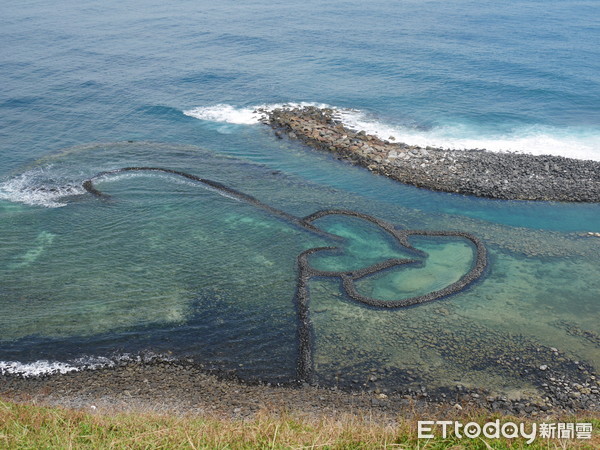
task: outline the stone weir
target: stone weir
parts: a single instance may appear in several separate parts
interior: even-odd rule
[[[280,108],[272,110],[258,110],[263,116],[262,122],[274,128],[278,137],[296,139],[312,147],[331,152],[344,159],[364,167],[371,171],[410,185],[433,190],[498,199],[559,201],[566,202],[600,202],[600,162],[545,155],[541,156],[517,153],[497,153],[479,149],[471,150],[452,150],[429,147],[425,148],[387,141],[361,131],[352,130],[343,125],[335,109],[310,107]]]

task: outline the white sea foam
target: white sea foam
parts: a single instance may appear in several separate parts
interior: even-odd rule
[[[127,353],[117,356],[111,358],[99,356],[88,356],[65,361],[60,361],[38,360],[33,362],[25,363],[14,361],[0,361],[0,374],[5,375],[15,375],[27,378],[46,375],[63,374],[85,370],[90,370],[113,367],[121,363],[137,362],[166,361],[174,361],[173,357],[150,352],[146,352],[138,355],[132,355]]]
[[[362,130],[386,140],[392,137],[394,142],[401,142],[411,145],[428,146],[452,149],[485,149],[498,152],[516,152],[540,155],[547,154],[583,159],[600,160],[600,130],[579,129],[574,127],[565,129],[540,125],[524,126],[505,132],[488,132],[476,127],[460,123],[434,127],[427,130],[387,123],[375,116],[360,110],[334,107],[325,104],[313,103],[288,103],[284,104],[267,104],[245,107],[237,107],[227,104],[221,104],[196,108],[184,111],[185,115],[208,121],[233,124],[249,125],[258,124],[264,116],[260,109],[267,111],[281,107],[312,106],[335,108],[337,118],[347,127],[357,131]]]
[[[63,374],[79,371],[85,369],[91,369],[114,366],[115,362],[106,358],[83,358],[67,362],[40,360],[29,363],[24,363],[13,361],[0,361],[0,374],[18,375],[26,378],[44,375]]]
[[[40,178],[41,170],[32,170],[0,183],[0,199],[4,199],[12,202],[53,208],[65,206],[67,204],[61,200],[68,196],[83,194],[85,191],[82,186],[73,185],[57,186],[46,184]]]
[[[237,107],[227,104],[220,104],[209,106],[195,108],[183,111],[185,115],[196,118],[201,120],[224,123],[246,125],[258,124],[265,114],[259,110],[269,111],[277,108],[286,107],[294,108],[292,107],[316,106],[322,108],[329,107],[329,105],[320,103],[301,102],[297,103],[284,103],[266,104],[243,107]]]
[[[53,208],[62,207],[68,204],[62,200],[66,197],[85,194],[85,190],[80,184],[68,184],[61,187],[46,183],[48,169],[35,169],[0,183],[0,198],[11,202]],[[236,201],[241,201],[237,197],[204,184],[194,182],[178,177],[159,172],[154,173],[148,172],[124,172],[108,175],[101,180],[105,182],[116,182],[121,180],[142,177],[150,175],[161,177],[170,182],[192,186],[196,188],[200,187]]]
[[[184,114],[201,120],[216,122],[221,122],[235,124],[242,124],[249,125],[259,123],[259,121],[262,116],[259,112],[257,112],[255,107],[241,108],[236,108],[231,105],[223,104],[204,107],[199,107],[184,111]]]
[[[410,145],[417,145],[423,147],[430,146],[451,149],[485,149],[498,152],[514,152],[540,155],[547,154],[582,159],[600,160],[600,130],[596,131],[574,128],[561,129],[554,127],[539,125],[524,126],[504,133],[485,133],[473,126],[459,124],[436,127],[426,130],[390,125],[360,110],[339,109],[336,116],[349,128],[355,130],[361,130],[387,140],[392,137],[394,142],[403,142]]]

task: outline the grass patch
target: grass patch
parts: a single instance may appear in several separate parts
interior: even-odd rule
[[[538,438],[529,446],[524,439],[459,438],[451,434],[444,440],[439,431],[435,439],[417,439],[417,420],[398,418],[395,424],[387,425],[349,415],[341,417],[324,417],[317,419],[296,418],[290,415],[260,413],[251,419],[239,420],[197,416],[182,417],[143,413],[120,413],[114,415],[0,401],[0,448],[18,449],[73,448],[118,448],[171,449],[246,449],[265,448],[365,449],[394,448],[419,449],[521,449],[600,448],[600,419],[587,416],[572,416],[544,421],[554,423],[583,422],[592,423],[593,429],[591,440],[575,439],[566,440]],[[530,430],[533,421],[501,416],[484,412],[476,412],[461,418],[462,423],[473,421],[481,425],[499,418],[501,424],[506,422],[525,423]],[[426,418],[433,421],[443,418]]]

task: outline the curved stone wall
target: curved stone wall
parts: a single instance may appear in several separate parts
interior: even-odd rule
[[[100,173],[82,183],[83,188],[89,193],[97,197],[106,199],[111,197],[96,188],[94,182],[111,175],[129,172],[160,172],[179,176],[205,185],[220,192],[264,210],[289,223],[321,236],[326,236],[338,241],[343,239],[321,230],[312,223],[316,220],[329,215],[340,215],[359,218],[371,222],[391,235],[401,247],[421,257],[427,257],[426,253],[413,247],[408,240],[410,236],[439,236],[464,238],[473,243],[476,249],[476,258],[471,270],[457,281],[440,290],[430,292],[426,294],[398,300],[382,300],[364,296],[357,291],[354,281],[400,265],[420,265],[422,261],[411,259],[389,259],[362,269],[350,271],[325,271],[315,269],[309,265],[308,256],[323,251],[342,251],[337,247],[319,247],[306,250],[297,256],[298,271],[295,300],[298,322],[298,344],[297,377],[299,381],[306,382],[312,380],[313,370],[312,348],[313,344],[310,316],[310,295],[308,286],[312,277],[338,278],[347,296],[356,301],[370,306],[384,308],[403,308],[437,300],[459,292],[467,287],[482,276],[487,265],[487,251],[482,242],[471,233],[451,231],[411,230],[398,229],[388,222],[366,214],[350,210],[320,210],[306,217],[300,218],[266,204],[254,197],[212,180],[206,179],[181,171],[156,167],[128,167]]]

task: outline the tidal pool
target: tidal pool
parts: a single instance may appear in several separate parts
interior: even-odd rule
[[[379,199],[359,194],[355,183],[350,190],[338,189],[192,146],[152,143],[108,143],[70,148],[39,160],[4,179],[0,191],[0,370],[18,371],[37,361],[58,361],[81,367],[138,354],[189,360],[245,378],[288,383],[298,378],[298,255],[309,249],[336,246],[338,251],[322,251],[308,256],[309,265],[317,271],[353,272],[393,259],[412,259],[417,263],[397,265],[353,280],[358,294],[386,302],[424,296],[458,282],[474,268],[477,255],[474,243],[460,236],[409,236],[409,242],[417,252],[403,246],[380,226],[359,217],[332,215],[316,219],[312,224],[324,233],[315,232],[219,190],[167,173],[140,172],[120,173],[95,180],[94,186],[111,197],[100,199],[83,190],[82,182],[100,172],[135,166],[163,167],[216,181],[298,219],[320,210],[351,210],[381,219],[401,230],[426,230],[470,233],[482,242],[487,252],[486,270],[461,291],[437,300],[399,309],[369,306],[349,296],[340,278],[315,276],[308,281],[312,382],[332,386],[387,391],[412,389],[445,390],[458,384],[510,395],[540,395],[541,378],[531,371],[544,364],[557,374],[572,375],[572,360],[595,372],[599,365],[600,240],[570,230],[516,227],[493,221],[390,203],[386,191]],[[497,201],[478,200],[480,209],[495,217]],[[431,196],[430,206],[449,194],[418,193]],[[344,173],[335,183],[344,184]]]

